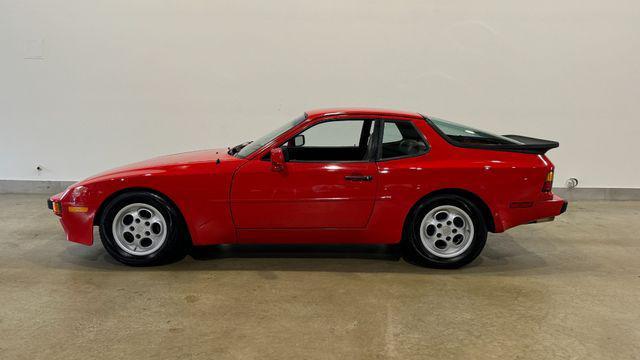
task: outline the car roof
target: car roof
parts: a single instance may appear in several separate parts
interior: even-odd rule
[[[422,115],[416,112],[411,112],[394,110],[369,108],[327,108],[323,109],[316,109],[305,112],[309,118],[314,118],[335,115],[362,115],[385,116],[393,116],[423,119]]]

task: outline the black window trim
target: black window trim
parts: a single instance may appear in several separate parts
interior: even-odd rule
[[[430,143],[427,140],[424,134],[416,126],[411,120],[406,120],[380,119],[379,130],[377,142],[376,147],[376,162],[383,162],[402,159],[423,156],[429,153],[431,149]],[[414,154],[404,155],[394,157],[386,158],[382,159],[382,143],[384,135],[384,122],[391,122],[395,123],[400,122],[405,122],[409,123],[424,142],[426,146],[426,148],[424,152],[418,154]]]

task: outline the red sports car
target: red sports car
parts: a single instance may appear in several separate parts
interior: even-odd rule
[[[427,266],[454,268],[467,264],[479,255],[484,246],[488,232],[502,232],[517,225],[551,220],[566,210],[567,202],[551,193],[554,167],[544,153],[558,146],[557,142],[512,135],[500,136],[418,113],[367,109],[327,109],[308,112],[260,138],[228,149],[204,150],[160,157],[108,171],[75,184],[50,199],[48,205],[58,215],[69,240],[88,245],[93,244],[93,226],[99,226],[102,243],[110,255],[128,265],[155,265],[182,258],[190,246],[221,244],[401,244],[414,261]]]

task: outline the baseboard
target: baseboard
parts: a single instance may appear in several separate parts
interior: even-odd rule
[[[554,188],[554,193],[570,201],[594,200],[617,201],[635,200],[640,201],[640,188],[577,188],[573,189],[561,188]],[[70,185],[74,183],[73,181],[50,181],[28,180],[0,180],[0,193],[19,193],[42,194],[55,194],[60,192]]]
[[[595,201],[599,200],[606,201],[640,201],[640,188],[576,188],[572,189],[562,188],[554,188],[553,190],[555,194],[569,201],[575,201],[586,200]]]
[[[0,193],[17,193],[40,194],[48,194],[52,195],[60,192],[67,188],[70,185],[74,183],[74,181],[51,181],[29,180],[0,180]]]

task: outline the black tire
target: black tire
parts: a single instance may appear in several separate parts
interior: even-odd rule
[[[482,213],[474,203],[463,197],[456,195],[438,195],[424,200],[415,206],[409,215],[406,223],[403,242],[405,259],[418,265],[436,268],[445,268],[449,269],[462,267],[475,259],[481,252],[485,245],[487,236],[487,227],[484,219]],[[468,215],[472,222],[474,227],[474,233],[469,246],[466,250],[457,256],[448,258],[438,256],[434,252],[429,250],[422,242],[420,234],[420,226],[423,219],[432,209],[446,205],[453,206],[464,211]]]
[[[166,199],[154,193],[143,191],[133,191],[118,195],[108,202],[102,212],[102,216],[99,222],[101,240],[104,247],[111,256],[121,263],[132,266],[152,266],[165,264],[180,260],[186,255],[190,244],[190,240],[187,229],[182,218],[175,207]],[[152,253],[141,256],[131,254],[123,250],[115,241],[112,228],[114,219],[117,213],[126,206],[135,203],[139,203],[151,205],[161,213],[166,222],[166,237],[162,245]]]

